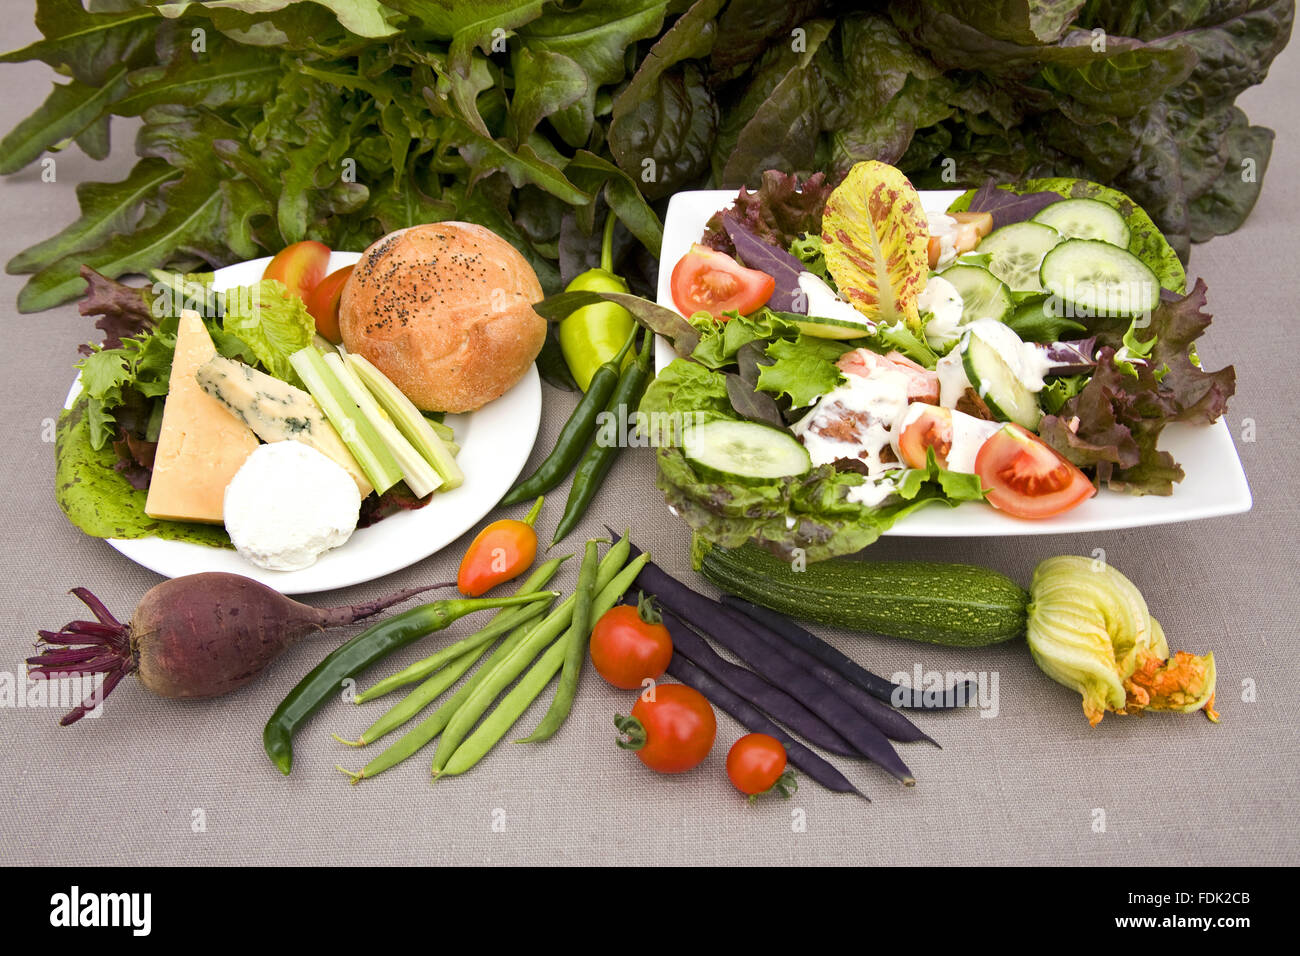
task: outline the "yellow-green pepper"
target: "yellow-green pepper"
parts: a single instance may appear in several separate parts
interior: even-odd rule
[[[585,392],[593,375],[601,365],[616,356],[627,340],[636,322],[627,310],[614,303],[598,303],[575,310],[559,324],[559,342],[564,359],[578,386]],[[628,284],[612,271],[612,237],[616,220],[611,212],[606,221],[602,241],[601,265],[575,277],[568,285],[566,291],[628,292]]]

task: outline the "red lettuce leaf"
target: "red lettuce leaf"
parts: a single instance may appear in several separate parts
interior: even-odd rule
[[[785,250],[797,238],[805,233],[820,234],[823,208],[840,177],[818,172],[802,180],[797,175],[769,169],[762,174],[760,188],[753,192],[742,186],[732,207],[721,211],[709,220],[701,243],[714,249],[734,256],[736,249],[723,223],[724,218],[737,222],[766,242]]]
[[[783,248],[775,246],[761,239],[749,228],[728,216],[723,216],[723,225],[735,249],[735,255],[745,267],[763,272],[775,280],[774,290],[766,305],[774,311],[807,314],[807,297],[802,294],[799,284],[799,277],[806,269],[802,262]]]
[[[1062,199],[1059,194],[1048,192],[1015,193],[1008,189],[999,188],[994,179],[988,178],[971,198],[968,212],[991,212],[994,229],[1031,218],[1045,207]]]
[[[1115,350],[1108,346],[1100,349],[1095,373],[1079,394],[1066,401],[1058,415],[1045,416],[1039,430],[1041,438],[1077,466],[1095,469],[1098,483],[1120,490],[1143,494],[1171,494],[1173,483],[1182,480],[1183,471],[1169,454],[1158,449],[1160,433],[1170,421],[1207,425],[1222,416],[1235,389],[1235,369],[1231,366],[1209,373],[1192,360],[1192,346],[1213,319],[1206,311],[1205,284],[1199,279],[1191,293],[1182,298],[1162,302],[1152,314],[1149,330],[1157,339],[1146,362],[1132,362],[1132,372],[1114,362]]]
[[[128,286],[107,277],[84,264],[79,272],[89,285],[77,308],[82,316],[98,316],[95,326],[105,335],[101,346],[106,349],[121,348],[123,339],[141,334],[156,325],[150,306],[151,300],[147,289]],[[93,349],[86,343],[78,348],[82,355],[89,355]]]

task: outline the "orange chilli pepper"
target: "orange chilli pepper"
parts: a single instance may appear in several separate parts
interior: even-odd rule
[[[533,525],[541,509],[544,498],[539,497],[523,520],[505,519],[491,523],[478,534],[467,550],[460,565],[457,581],[460,592],[467,597],[478,597],[498,585],[516,578],[532,565],[537,552],[537,537]]]

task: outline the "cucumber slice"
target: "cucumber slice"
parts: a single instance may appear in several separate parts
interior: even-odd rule
[[[972,333],[967,336],[962,355],[964,370],[973,387],[998,420],[1015,422],[1032,431],[1036,431],[1043,414],[1036,395],[1023,384],[997,350],[977,334]]]
[[[1055,229],[1063,239],[1093,239],[1107,242],[1122,248],[1127,248],[1130,237],[1130,230],[1123,217],[1113,206],[1095,199],[1080,198],[1064,200],[1050,204],[1033,216],[1031,221],[1043,224]]]
[[[847,340],[860,338],[872,335],[875,330],[866,324],[865,316],[863,324],[844,320],[814,316],[806,318],[798,317],[788,313],[782,313],[783,317],[790,318],[801,331],[812,337],[833,340]]]
[[[939,274],[954,286],[962,298],[962,325],[983,318],[991,318],[1003,321],[1013,310],[1014,306],[1011,294],[1006,284],[985,268],[972,265],[957,264]]]
[[[1101,240],[1073,239],[1061,243],[1046,254],[1040,272],[1043,287],[1067,305],[1066,316],[1133,316],[1148,313],[1160,304],[1160,284],[1153,271],[1139,258],[1126,250]]]
[[[789,433],[769,426],[747,421],[718,420],[688,429],[683,441],[683,453],[698,473],[709,478],[746,484],[754,484],[806,473],[811,469],[810,457],[802,444]]]
[[[1039,275],[1040,266],[1045,254],[1061,241],[1058,232],[1048,226],[1030,221],[1009,224],[996,230],[979,243],[976,251],[990,255],[988,271],[1004,282],[1012,292],[1037,292],[1042,290]]]

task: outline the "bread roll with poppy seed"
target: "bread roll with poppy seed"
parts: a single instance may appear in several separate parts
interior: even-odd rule
[[[367,248],[344,286],[340,299],[340,330],[345,348],[368,359],[420,408],[427,411],[467,412],[498,398],[520,380],[543,347],[548,325],[531,307],[543,297],[535,271],[517,250],[487,228],[470,223],[450,221],[411,227],[389,234]]]

